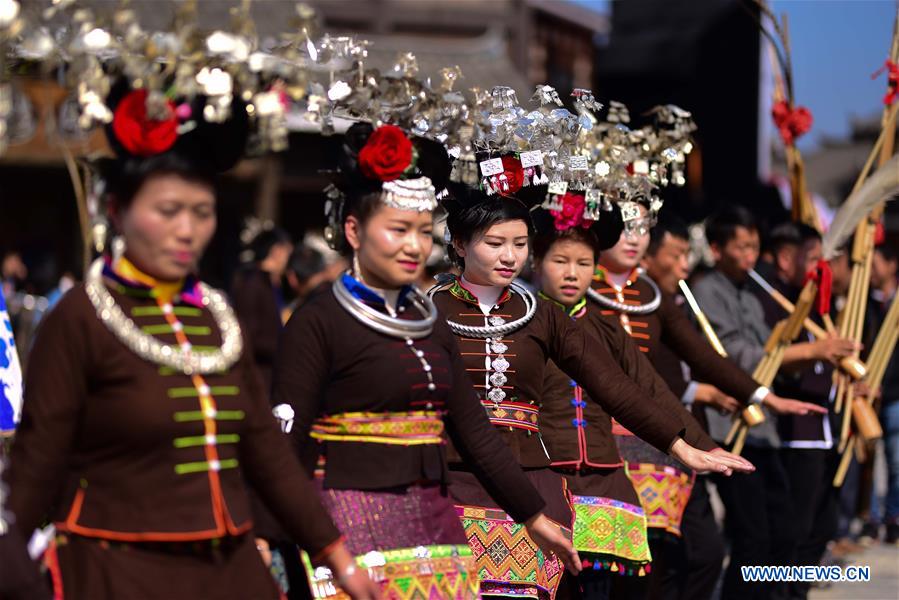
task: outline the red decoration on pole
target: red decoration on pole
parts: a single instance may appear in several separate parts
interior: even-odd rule
[[[883,103],[888,106],[892,104],[899,96],[899,64],[888,59],[881,68],[876,71],[871,77],[875,79],[882,73],[886,71],[888,79],[888,90],[883,99]]]
[[[813,122],[813,118],[811,112],[805,107],[801,107],[791,108],[789,104],[786,100],[781,100],[775,104],[772,110],[772,116],[785,145],[790,146],[794,145],[796,139],[810,130]]]
[[[829,313],[831,304],[832,282],[832,271],[829,262],[823,259],[818,261],[817,265],[805,275],[805,282],[814,281],[818,286],[817,300],[816,307],[819,315],[824,315]]]

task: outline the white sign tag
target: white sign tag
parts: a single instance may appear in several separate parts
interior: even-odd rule
[[[520,153],[519,159],[523,168],[527,168],[544,164],[543,163],[543,153],[539,150],[531,151]]]
[[[588,158],[585,156],[571,156],[569,159],[569,166],[570,170],[575,171],[583,171],[588,170]]]
[[[499,157],[498,158],[490,159],[480,162],[480,166],[483,177],[490,177],[501,173],[504,171],[502,161]]]
[[[548,193],[556,195],[564,195],[567,191],[568,185],[568,181],[558,181],[549,183],[548,188]]]
[[[641,216],[638,204],[633,202],[627,202],[620,205],[621,212],[623,221],[628,222],[637,219]]]

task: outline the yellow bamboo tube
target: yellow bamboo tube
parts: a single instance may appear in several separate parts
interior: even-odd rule
[[[846,448],[841,457],[839,465],[833,480],[833,487],[841,487],[843,484],[850,465],[852,460],[854,445],[850,444]]]
[[[839,444],[838,451],[843,452],[849,439],[850,427],[852,419],[852,407],[854,396],[852,386],[847,386],[844,400]]]
[[[733,447],[730,452],[739,456],[742,452],[743,447],[744,447],[749,427],[744,424],[740,429]]]

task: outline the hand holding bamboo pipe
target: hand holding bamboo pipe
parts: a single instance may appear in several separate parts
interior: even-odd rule
[[[793,304],[754,270],[749,270],[750,277],[786,311],[791,313],[796,309]],[[856,380],[862,379],[867,374],[867,365],[855,357],[849,356],[841,359],[839,363],[840,369]],[[803,326],[818,340],[829,339],[835,331],[829,332],[807,317],[803,322]],[[830,321],[829,316],[825,320],[825,324]]]

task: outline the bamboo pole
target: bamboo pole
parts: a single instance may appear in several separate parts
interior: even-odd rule
[[[761,277],[755,270],[751,270],[748,275],[779,304],[786,312],[791,313],[795,308],[793,303]],[[829,315],[822,315],[828,330],[822,328],[810,318],[806,318],[803,322],[803,326],[817,339],[827,339],[831,334],[837,332]],[[867,371],[866,364],[856,358],[845,357],[840,363],[840,367],[854,379],[860,379],[864,377]]]
[[[845,318],[840,322],[843,326],[841,331],[851,335],[854,341],[861,341],[870,280],[875,228],[883,213],[884,203],[880,203],[857,227],[852,257],[853,267]],[[843,415],[839,450],[843,453],[838,470],[833,482],[835,486],[841,486],[853,454],[852,433],[850,429],[853,398],[853,389],[848,384],[845,376],[840,375],[835,408],[843,411]],[[853,192],[861,187],[869,172],[875,155],[880,166],[887,162],[893,154],[895,147],[896,122],[899,106],[895,103],[884,108],[881,119],[881,134],[853,188]],[[897,8],[889,57],[892,62],[899,60],[899,6]],[[881,361],[880,350],[874,360]],[[889,342],[890,331],[885,334]]]
[[[685,280],[679,280],[678,284],[702,331],[711,345],[719,355],[726,358],[728,354],[714,330],[708,319],[701,309]]]

